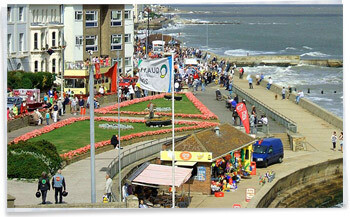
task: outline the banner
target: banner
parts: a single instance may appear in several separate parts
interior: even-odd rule
[[[239,116],[240,117],[244,127],[245,127],[245,130],[248,135],[250,131],[249,121],[249,117],[248,112],[244,103],[241,102],[237,104],[236,109],[237,112]]]
[[[141,60],[139,63],[139,78],[138,82],[140,83],[141,88],[149,91],[164,92],[171,92],[172,70],[172,56],[166,58],[152,59]]]
[[[104,75],[107,77],[111,78],[111,92],[116,92],[117,90],[116,83],[117,85],[116,79],[117,81],[117,71],[118,67],[117,66],[117,61]]]
[[[95,69],[96,75],[95,73],[95,78],[98,79],[101,77],[100,70],[100,63],[95,63]]]
[[[182,161],[203,162],[211,162],[212,158],[212,153],[210,152],[197,152],[179,151],[175,151],[175,161]],[[171,161],[172,159],[172,151],[161,151],[160,157],[162,161]]]

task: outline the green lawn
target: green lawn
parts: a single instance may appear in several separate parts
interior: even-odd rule
[[[183,93],[181,101],[175,101],[175,113],[192,114],[202,114],[187,97]],[[144,101],[146,102],[142,102],[131,105],[124,107],[120,107],[121,111],[129,111],[140,112],[145,111],[146,108],[150,101]],[[155,107],[172,107],[172,102],[173,101],[162,98],[157,99],[151,101],[157,106]],[[169,111],[165,113],[171,113],[171,111]]]
[[[60,154],[86,146],[90,143],[90,124],[89,119],[85,121],[80,121],[54,130],[50,132],[34,138],[30,139],[30,141],[46,140],[51,142],[55,145],[57,149]],[[105,141],[111,139],[112,135],[118,133],[118,130],[104,129],[98,127],[99,124],[106,123],[110,123],[105,121],[95,121],[95,142]],[[134,129],[126,130],[121,130],[121,136],[147,131],[154,131],[162,129],[171,129],[171,125],[160,128],[156,127],[148,127],[143,123],[123,123],[120,124],[131,125],[135,128]],[[184,126],[182,125],[175,125],[175,128]],[[116,122],[112,122],[112,124],[116,124]]]

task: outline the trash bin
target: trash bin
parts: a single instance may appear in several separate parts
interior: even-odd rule
[[[251,175],[256,175],[256,162],[252,161],[251,164]]]

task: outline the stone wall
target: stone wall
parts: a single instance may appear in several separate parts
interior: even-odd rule
[[[311,186],[316,186],[323,182],[330,182],[334,180],[338,180],[337,185],[334,189],[335,192],[342,188],[343,166],[343,158],[337,158],[339,159],[329,160],[321,163],[317,163],[303,168],[295,168],[293,172],[283,176],[283,173],[279,178],[277,173],[276,181],[271,183],[267,183],[252,199],[246,208],[259,208],[276,207],[281,204],[281,202],[289,197],[298,195],[296,193],[304,192],[309,190],[308,194],[306,193],[299,195],[309,195],[312,190]],[[294,200],[299,200],[305,199],[305,197],[301,198],[294,197]],[[303,203],[299,203],[298,206],[303,207]],[[323,180],[320,182],[315,182],[315,180]],[[294,188],[300,188],[297,190],[291,190]],[[291,192],[288,194],[283,194],[289,191]],[[314,191],[315,196],[317,196],[317,192]],[[304,204],[309,201],[304,200]]]

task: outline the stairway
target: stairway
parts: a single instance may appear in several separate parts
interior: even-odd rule
[[[288,133],[273,133],[272,135],[276,138],[280,138],[283,144],[284,151],[285,150],[291,150],[289,139],[288,135],[286,134]]]

